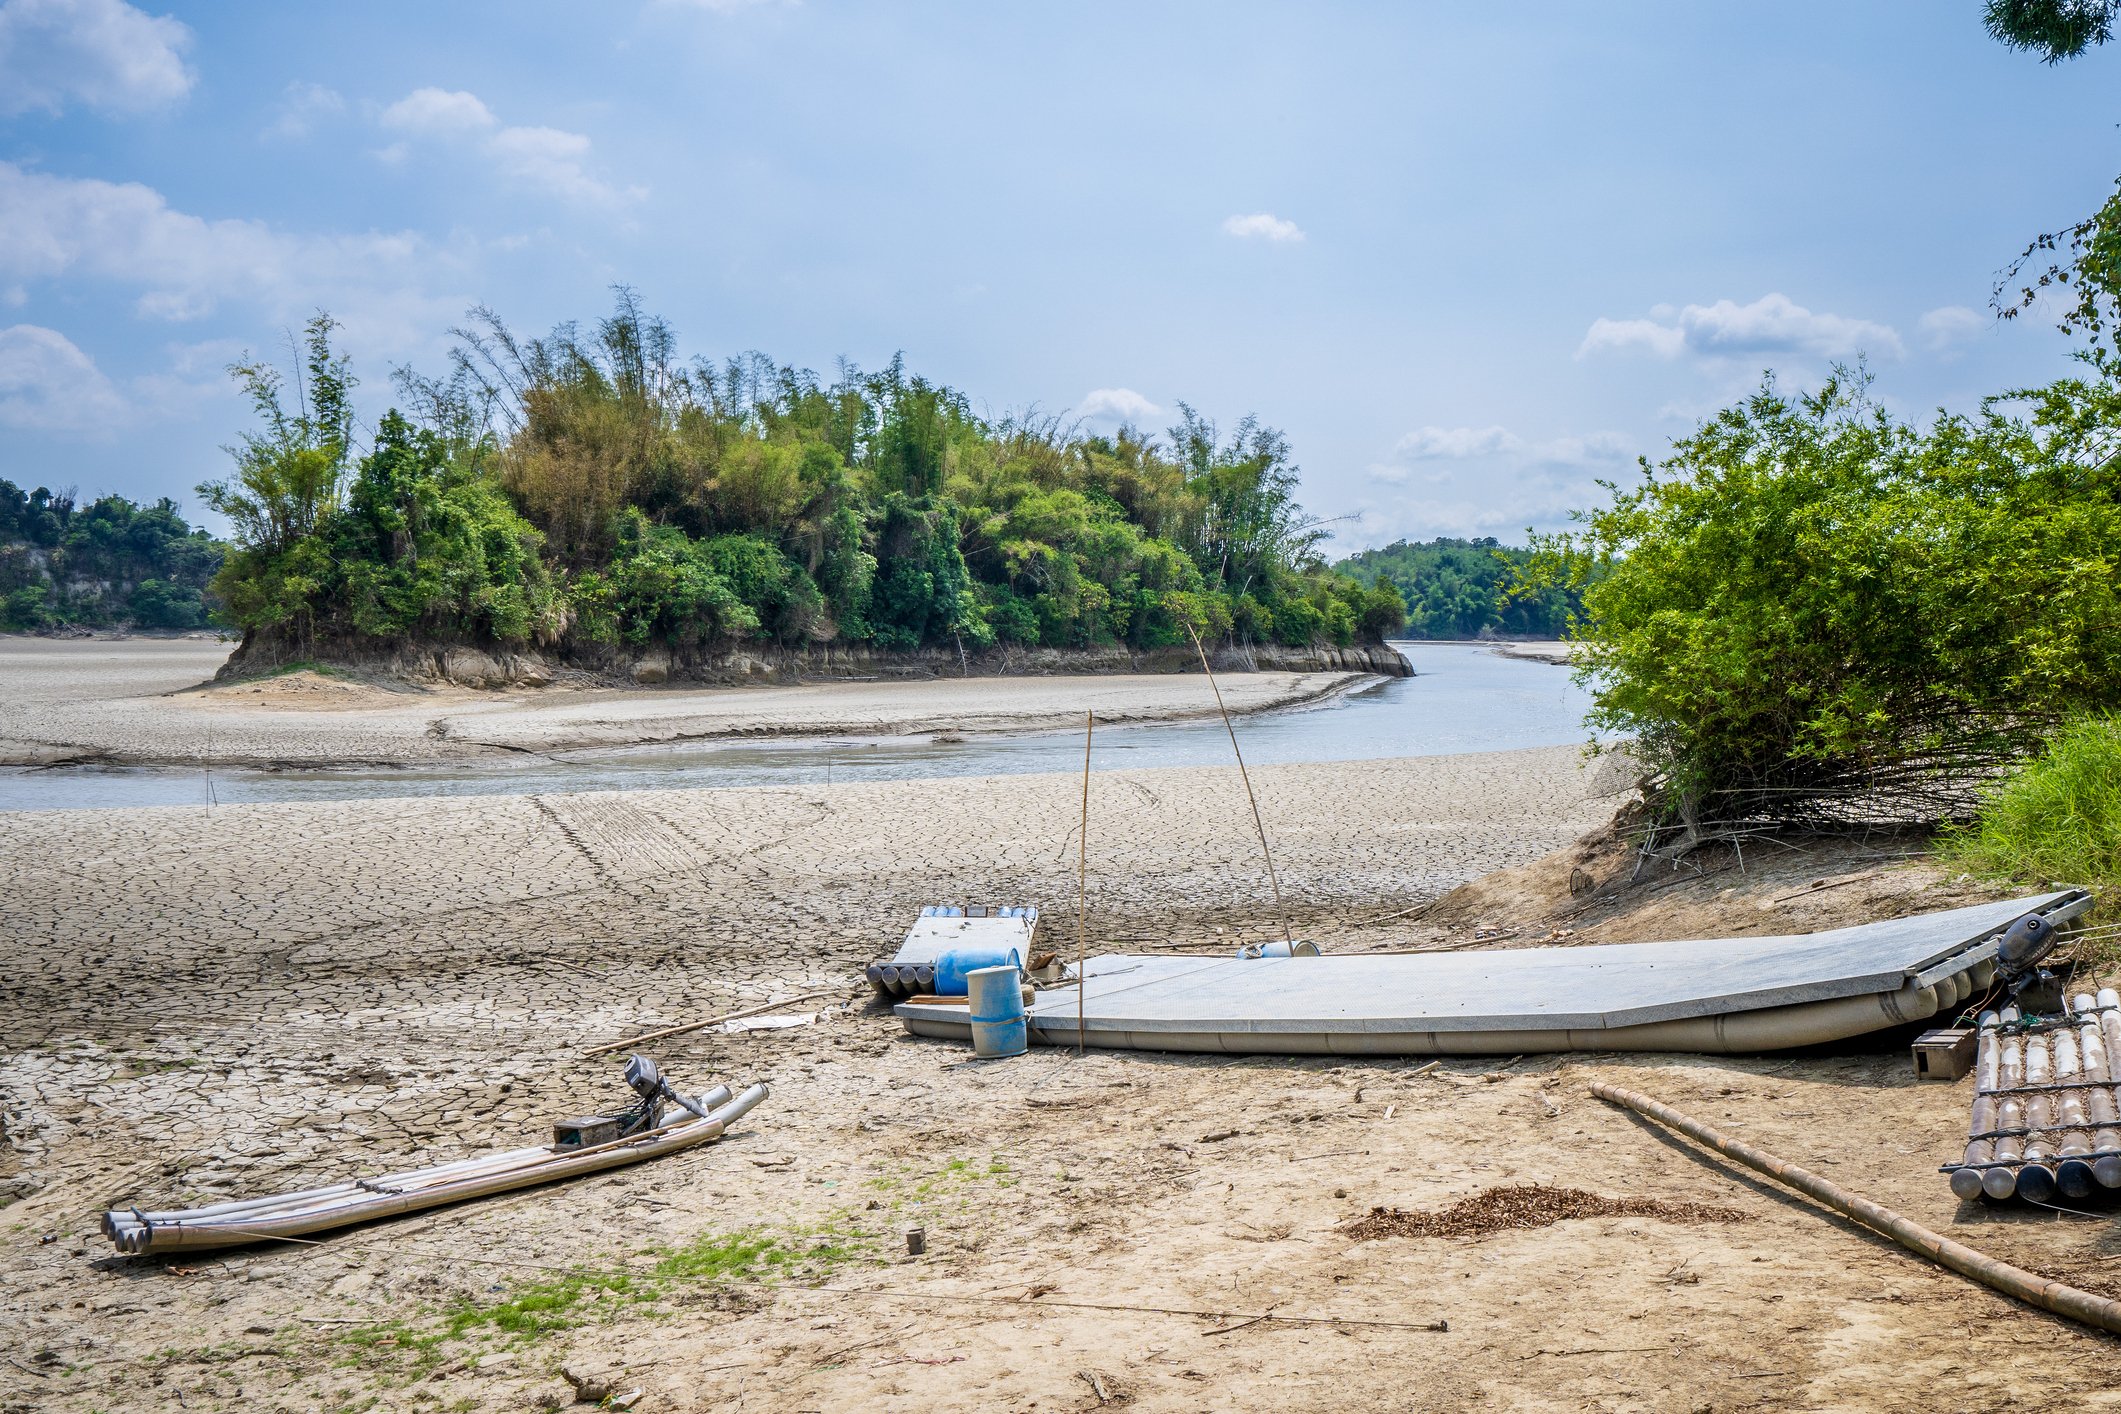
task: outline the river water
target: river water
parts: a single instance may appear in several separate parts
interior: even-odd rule
[[[564,753],[531,761],[412,768],[254,771],[127,767],[0,770],[0,811],[193,805],[288,802],[419,796],[777,785],[1077,771],[1084,748],[1080,732],[972,735],[960,740],[809,737]],[[1503,656],[1479,645],[1398,642],[1416,673],[1315,705],[1236,718],[1236,730],[1249,765],[1508,750],[1586,741],[1587,696],[1563,667]],[[1224,765],[1231,761],[1230,741],[1219,719],[1113,727],[1095,735],[1094,769]]]

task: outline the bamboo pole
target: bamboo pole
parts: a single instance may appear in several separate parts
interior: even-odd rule
[[[1594,1096],[1657,1121],[1800,1192],[1911,1250],[1993,1289],[2049,1311],[2121,1335],[2121,1302],[2089,1293],[1998,1260],[1941,1235],[1821,1177],[1720,1132],[1639,1093],[1597,1081],[1590,1088]]]
[[[1085,748],[1081,796],[1081,812],[1078,837],[1078,955],[1077,978],[1078,1023],[1078,1054],[1083,1054],[1086,1048],[1085,1001],[1087,986],[1086,916],[1087,838],[1092,739],[1094,735],[1094,709],[1086,712]]]
[[[1285,942],[1293,943],[1293,938],[1256,797],[1252,789],[1231,719],[1220,693],[1218,684],[1197,633],[1189,621],[1185,626],[1195,646],[1230,740],[1260,842]]]
[[[644,1043],[766,1013],[779,1007],[832,995],[849,989],[843,984],[781,999],[696,1022],[674,1025],[630,1038],[587,1048],[583,1054],[590,1055],[632,1047]]]

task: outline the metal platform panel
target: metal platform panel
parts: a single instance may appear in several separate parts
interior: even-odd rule
[[[1474,1052],[1480,1032],[1511,1037],[1510,1048],[1542,1050],[1532,1032],[1582,1033],[1889,993],[1954,977],[1993,956],[1996,934],[2026,912],[2040,910],[2061,923],[2089,904],[2082,890],[2066,890],[1810,934],[1405,955],[1258,959],[1109,955],[1089,959],[1081,1022],[1086,1043],[1152,1049],[1339,1050],[1335,1036],[1364,1051],[1390,1051],[1392,1037],[1407,1037],[1409,1054],[1456,1049],[1454,1033]],[[1043,990],[1029,1017],[1034,1040],[1073,1045],[1078,1034],[1076,987]],[[916,1035],[966,1035],[964,1010],[901,1004],[895,1011]],[[1595,1049],[1594,1038],[1556,1039],[1553,1049]]]

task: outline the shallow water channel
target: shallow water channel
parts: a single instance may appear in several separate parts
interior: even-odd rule
[[[531,760],[396,769],[216,770],[140,767],[75,767],[0,771],[0,811],[193,805],[270,802],[573,791],[778,785],[1074,771],[1081,767],[1081,733],[970,734],[961,739],[816,737],[691,743],[552,754]],[[1238,717],[1236,729],[1249,765],[1507,750],[1585,741],[1588,698],[1563,667],[1502,656],[1480,645],[1401,643],[1417,676],[1393,680],[1319,704]],[[1107,769],[1229,764],[1230,742],[1219,719],[1103,728],[1095,737],[1094,767]]]

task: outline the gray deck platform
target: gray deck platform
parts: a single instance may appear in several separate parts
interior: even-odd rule
[[[1933,1014],[1986,982],[1997,933],[2025,912],[2042,911],[2059,923],[2088,906],[2083,890],[2062,891],[1804,935],[1385,956],[1258,959],[1107,955],[1088,960],[1082,1041],[1103,1047],[1250,1052],[1433,1054],[1595,1049],[1755,1050],[1766,1023],[1802,1022],[1800,1044],[1854,1034]],[[1067,985],[1042,992],[1029,1017],[1032,1040],[1053,1044],[1077,1043],[1077,988]],[[895,1011],[914,1034],[962,1038],[970,1034],[963,1008],[901,1004]],[[1749,1018],[1751,1025],[1684,1025],[1702,1018]]]

